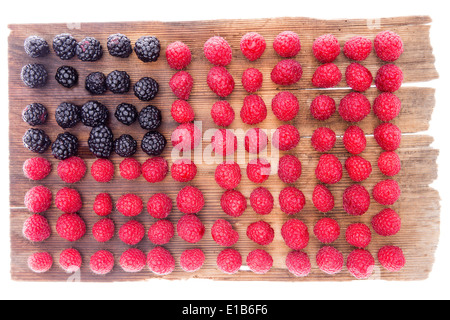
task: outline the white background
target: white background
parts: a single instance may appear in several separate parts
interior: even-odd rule
[[[387,1],[383,0],[369,1],[286,1],[282,0],[270,1],[230,1],[178,1],[172,0],[148,1],[43,1],[5,1],[1,10],[0,79],[1,83],[0,124],[0,189],[0,298],[6,299],[208,299],[450,299],[450,241],[449,202],[447,198],[449,178],[449,152],[448,143],[450,114],[448,100],[450,45],[449,36],[450,26],[446,2],[433,0]],[[428,134],[435,137],[434,147],[440,150],[439,163],[439,179],[432,185],[441,193],[441,237],[433,270],[427,280],[410,282],[356,281],[340,283],[314,282],[277,283],[271,282],[225,282],[205,280],[166,281],[157,279],[149,281],[126,283],[34,283],[14,282],[10,280],[9,235],[9,219],[8,142],[7,25],[13,23],[102,22],[155,20],[164,21],[283,17],[292,16],[324,19],[393,17],[410,15],[429,15],[432,19],[431,38],[436,58],[436,66],[440,75],[439,79],[425,84],[437,88],[436,97],[437,101]]]

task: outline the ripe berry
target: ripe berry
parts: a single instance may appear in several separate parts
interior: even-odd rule
[[[105,183],[105,182],[109,182],[113,179],[114,173],[115,167],[114,169],[114,164],[108,159],[96,159],[91,166],[91,174],[95,181]]]
[[[141,271],[145,266],[146,264],[146,256],[142,250],[135,248],[130,248],[125,251],[122,254],[120,258],[119,263],[123,270],[126,272],[132,273]]]
[[[187,100],[189,99],[194,83],[193,77],[192,76],[189,72],[182,70],[177,72],[173,75],[169,81],[169,86],[176,97],[180,99]]]
[[[228,70],[224,67],[216,66],[211,68],[207,76],[207,83],[210,89],[216,94],[220,97],[226,97],[230,95],[234,90],[235,82],[233,77]]]
[[[261,89],[263,80],[263,75],[258,69],[254,68],[247,68],[243,73],[241,80],[243,86],[246,91],[250,93],[253,93]]]
[[[292,85],[298,82],[301,78],[303,74],[303,70],[301,64],[297,61],[293,59],[284,59],[277,63],[271,72],[271,79],[274,83],[279,85],[286,86]]]
[[[346,41],[344,46],[343,51],[346,57],[352,60],[358,61],[362,61],[366,59],[370,54],[372,50],[372,41],[365,37],[359,36],[355,36]]]
[[[177,206],[179,210],[183,213],[188,214],[193,214],[197,213],[201,211],[205,203],[204,197],[202,191],[197,188],[193,186],[185,186],[178,192],[176,200]]]
[[[375,98],[373,105],[374,114],[383,122],[387,122],[392,120],[398,116],[401,110],[401,100],[397,96],[392,93],[386,92],[382,92],[379,96]]]
[[[103,218],[99,220],[92,226],[92,233],[95,240],[99,242],[106,242],[110,240],[114,235],[115,230],[115,226],[113,220],[108,218]]]
[[[216,220],[211,228],[211,234],[214,241],[218,244],[222,246],[229,247],[233,246],[238,241],[239,237],[238,232],[234,230],[231,224],[227,221],[223,219]]]
[[[244,55],[249,61],[254,61],[260,58],[264,52],[266,48],[266,42],[263,36],[255,32],[248,32],[241,37],[240,43],[240,47],[241,51]]]
[[[25,220],[23,227],[22,233],[26,239],[32,242],[41,242],[49,238],[51,234],[51,229],[48,221],[43,215],[37,214],[33,214]]]
[[[37,180],[41,180],[47,177],[50,173],[52,169],[52,167],[51,163],[47,159],[40,157],[33,157],[35,158],[30,158],[25,161],[23,165],[23,171],[25,176],[29,179],[37,181]]]
[[[173,101],[171,108],[171,115],[174,120],[178,123],[185,123],[194,121],[195,115],[194,111],[192,107],[189,102],[186,101],[181,99],[180,99]]]
[[[274,237],[274,230],[269,223],[261,220],[250,224],[247,228],[246,234],[249,239],[260,245],[267,245],[271,243],[273,241]]]
[[[299,36],[295,32],[291,31],[283,31],[275,37],[273,44],[274,51],[278,54],[284,58],[292,58],[300,52],[301,48],[301,42]]]
[[[57,219],[56,226],[56,230],[60,237],[67,240],[71,242],[77,241],[83,237],[86,231],[86,225],[84,221],[78,214],[74,213],[64,213]]]
[[[119,163],[119,168],[120,174],[124,179],[128,180],[132,180],[136,179],[142,174],[141,165],[136,159],[129,157],[121,161],[120,165]]]
[[[227,127],[234,121],[235,117],[235,113],[229,102],[225,100],[219,100],[213,104],[210,114],[212,119],[216,125],[223,127]]]
[[[311,264],[308,256],[305,252],[301,251],[292,251],[288,253],[288,254],[285,261],[288,271],[297,277],[304,277],[308,276],[311,271]]]
[[[58,163],[57,170],[58,175],[64,182],[69,183],[75,183],[81,180],[84,176],[87,170],[87,166],[83,159],[79,157],[74,156],[67,159],[63,160]]]
[[[218,129],[215,133],[211,138],[211,144],[214,151],[216,155],[227,156],[234,154],[237,149],[237,138],[235,134],[230,130],[221,128],[223,129]]]
[[[375,201],[383,205],[388,206],[395,204],[400,197],[401,193],[400,187],[397,181],[391,179],[387,179],[379,182],[375,185],[372,191],[372,195]]]
[[[262,249],[256,249],[252,251],[247,255],[246,262],[247,266],[249,267],[251,271],[257,274],[264,274],[268,272],[272,267],[273,265],[273,259],[271,255],[266,251]]]
[[[361,216],[365,214],[368,210],[370,205],[370,195],[366,188],[359,184],[354,184],[348,187],[347,187],[343,194],[343,207],[346,212],[350,215],[355,216]]]
[[[331,218],[322,218],[315,224],[313,232],[319,241],[325,244],[329,244],[337,240],[340,234],[340,227],[337,221]]]
[[[355,91],[359,92],[363,92],[369,89],[372,83],[373,79],[372,73],[364,66],[356,62],[351,64],[347,67],[345,75],[347,84]]]
[[[340,102],[339,106],[338,111],[340,115],[345,121],[350,122],[356,123],[361,121],[369,115],[371,110],[371,104],[367,97],[360,93],[356,92],[352,92],[345,96]]]
[[[244,139],[245,147],[246,151],[252,154],[257,154],[266,148],[268,143],[268,137],[265,131],[259,128],[250,128],[246,133]]]
[[[372,238],[372,234],[369,227],[366,225],[362,223],[355,223],[348,226],[345,233],[345,237],[347,242],[348,243],[352,246],[359,248],[363,248],[367,247],[370,243]]]
[[[238,217],[243,214],[247,207],[247,202],[245,197],[240,191],[236,190],[227,190],[222,194],[220,201],[221,207],[226,214],[232,217]]]
[[[147,264],[150,271],[158,275],[167,275],[171,273],[175,268],[175,260],[169,251],[161,246],[157,246],[150,250],[147,256]]]
[[[192,57],[190,49],[187,45],[180,41],[176,41],[169,44],[166,49],[166,59],[168,64],[171,69],[181,70],[185,68],[190,64]]]
[[[284,188],[280,193],[279,198],[280,210],[288,215],[293,215],[298,213],[304,208],[306,201],[305,197],[302,191],[293,186]]]
[[[310,107],[310,111],[313,117],[318,120],[323,121],[327,120],[328,119],[333,115],[336,110],[336,104],[334,99],[326,95],[319,95],[312,101]]]
[[[319,184],[314,188],[314,190],[312,196],[312,200],[313,204],[316,208],[318,210],[323,213],[327,213],[331,211],[334,207],[335,202],[334,197],[331,192],[326,186]]]
[[[174,148],[179,151],[187,151],[192,150],[198,146],[201,141],[202,133],[200,129],[196,125],[192,123],[183,123],[178,126],[172,133],[171,137],[171,141]]]
[[[272,100],[272,111],[279,121],[291,121],[296,117],[298,113],[300,108],[298,99],[295,95],[288,91],[282,91],[274,96]]]
[[[338,183],[341,179],[343,174],[343,168],[341,163],[335,155],[331,154],[324,154],[320,156],[318,164],[315,170],[315,174],[317,179],[321,182],[325,184],[334,184]]]
[[[178,236],[189,243],[196,243],[202,239],[204,235],[205,231],[205,227],[199,218],[194,214],[185,214],[178,220],[176,228]]]
[[[371,223],[373,228],[376,233],[382,236],[391,236],[396,234],[400,231],[401,227],[401,219],[397,212],[390,208],[385,208],[380,212],[373,217]]]
[[[265,215],[269,214],[272,210],[274,206],[274,199],[270,191],[267,189],[263,187],[258,187],[251,192],[249,200],[250,200],[250,204],[252,208],[256,213],[261,215]]]
[[[376,75],[375,80],[375,84],[379,91],[384,92],[390,92],[392,93],[398,90],[401,86],[404,78],[402,70],[396,65],[392,64],[386,64],[379,68]]]
[[[404,50],[402,41],[399,35],[391,31],[383,31],[378,34],[375,38],[374,43],[375,51],[378,57],[382,60],[388,62],[394,62],[400,57]]]
[[[311,143],[314,149],[319,152],[329,152],[334,146],[336,142],[336,136],[335,132],[331,129],[327,127],[322,127],[315,129],[312,135],[311,139]]]
[[[77,249],[71,248],[61,251],[59,258],[59,263],[62,269],[68,273],[72,273],[76,272],[81,269],[80,268],[82,263],[82,258],[80,253]]]
[[[116,205],[116,209],[122,214],[127,217],[134,217],[138,215],[142,212],[143,208],[143,202],[141,198],[137,195],[136,194],[128,193],[129,194],[125,194],[121,195],[117,201]]]
[[[147,159],[141,166],[142,174],[146,181],[150,183],[155,183],[163,181],[166,176],[168,172],[168,165],[167,160],[161,157],[155,157]]]
[[[367,142],[366,139],[364,131],[359,127],[355,125],[352,125],[347,128],[344,133],[343,139],[343,143],[346,150],[350,153],[354,155],[357,155],[361,153],[365,150]]]
[[[313,75],[312,79],[312,83],[315,87],[320,88],[331,88],[337,86],[341,82],[342,78],[342,74],[339,68],[333,63],[327,63],[319,66],[316,70]]]
[[[386,151],[381,153],[378,159],[377,164],[381,172],[385,175],[389,177],[392,177],[396,175],[400,172],[401,168],[401,162],[400,158],[396,152],[392,151]]]
[[[223,37],[217,36],[213,36],[207,40],[204,44],[203,49],[205,56],[208,60],[208,61],[214,65],[223,67],[228,65],[232,59],[232,51],[231,47],[227,41]]]
[[[24,203],[28,210],[33,213],[40,213],[44,212],[50,208],[52,200],[52,193],[50,189],[46,187],[41,185],[42,186],[36,186],[27,191],[24,198]]]
[[[257,124],[265,120],[267,116],[267,109],[266,105],[264,101],[260,96],[254,94],[252,95],[248,95],[244,98],[243,105],[240,111],[240,116],[243,122],[246,124],[252,125]]]
[[[195,177],[197,173],[197,167],[195,163],[191,160],[189,159],[179,159],[172,163],[170,172],[173,179],[179,182],[187,182],[192,181]]]
[[[369,178],[369,177],[372,172],[372,167],[370,162],[362,157],[357,155],[355,155],[346,159],[345,164],[345,168],[349,176],[352,180],[356,182],[360,182],[365,180]]]
[[[180,266],[184,271],[189,272],[194,272],[199,270],[203,265],[205,260],[205,256],[202,250],[197,248],[195,249],[188,249],[182,252],[180,256]]]
[[[227,274],[233,274],[237,272],[240,268],[242,265],[242,259],[241,255],[237,250],[230,248],[226,248],[219,253],[216,260],[216,263],[219,270]]]
[[[316,262],[320,270],[327,274],[333,275],[339,273],[342,269],[344,264],[344,260],[343,256],[341,252],[335,248],[330,246],[323,246],[318,252],[316,256]]]
[[[165,219],[162,219],[158,220],[149,227],[148,233],[148,237],[151,242],[156,245],[163,245],[169,243],[170,241],[173,237],[175,233],[175,229],[173,225],[169,220]]]
[[[340,53],[340,45],[338,39],[334,35],[330,34],[324,34],[314,40],[313,45],[313,53],[315,57],[319,62],[324,63],[329,63],[334,61]]]
[[[374,270],[375,265],[375,261],[373,257],[369,251],[362,249],[355,249],[348,255],[346,264],[349,271],[351,275],[358,279],[365,279],[369,278],[372,274]]]
[[[239,164],[233,161],[225,161],[217,166],[215,170],[215,180],[218,185],[224,189],[229,190],[236,188],[239,184],[241,180],[241,170]]]
[[[65,213],[73,213],[77,212],[81,209],[82,205],[82,200],[80,195],[78,191],[74,189],[66,187],[62,187],[57,193],[55,199],[55,204],[58,209]]]
[[[112,211],[113,206],[111,196],[107,193],[99,193],[95,198],[93,206],[93,210],[97,215],[101,216],[105,216],[109,215]]]
[[[139,243],[144,237],[145,233],[145,230],[143,224],[135,220],[129,220],[120,227],[118,234],[121,241],[128,245],[135,245]]]
[[[163,219],[168,217],[168,216],[171,212],[173,207],[172,202],[172,201],[169,196],[163,193],[156,193],[150,197],[147,203],[147,210],[149,214],[153,217],[157,219]]]
[[[112,253],[110,251],[106,250],[100,250],[96,252],[90,257],[90,260],[89,265],[92,272],[98,275],[105,275],[111,272],[114,266],[114,257]]]
[[[283,239],[288,247],[294,250],[300,250],[305,249],[309,242],[309,234],[308,229],[305,223],[298,219],[291,219],[286,221],[283,225],[281,229],[281,234]]]
[[[285,124],[277,128],[273,135],[272,140],[272,145],[276,148],[282,151],[288,151],[294,149],[298,144],[300,140],[300,134],[298,130],[295,126],[289,124]]]
[[[253,159],[248,162],[246,170],[247,176],[248,178],[251,182],[259,184],[264,182],[268,179],[270,174],[271,174],[271,164],[265,159],[260,158],[256,159]]]
[[[290,155],[285,155],[280,158],[278,165],[278,176],[282,182],[290,184],[296,182],[300,177],[302,172],[302,168],[300,160],[296,156]]]
[[[378,252],[377,256],[378,260],[383,267],[387,270],[391,272],[397,272],[401,270],[406,264],[406,260],[402,249],[396,246],[389,246],[389,245],[381,248]]]
[[[51,269],[51,268],[53,264],[53,259],[49,252],[37,252],[35,253],[34,253],[28,257],[27,262],[29,269],[36,273],[42,273],[46,272]]]

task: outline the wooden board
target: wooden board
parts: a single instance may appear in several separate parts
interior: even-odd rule
[[[236,88],[227,99],[238,114],[246,93],[239,82],[242,72],[249,67],[259,68],[264,76],[263,87],[258,93],[270,108],[271,99],[280,90],[289,90],[297,96],[301,105],[301,111],[292,123],[299,128],[302,138],[297,148],[288,153],[296,155],[302,161],[303,173],[296,186],[304,192],[307,202],[301,213],[294,216],[307,223],[311,241],[304,251],[310,256],[312,271],[308,277],[298,278],[289,273],[284,262],[289,250],[280,235],[281,225],[290,218],[280,211],[277,198],[284,185],[275,173],[264,184],[276,198],[274,212],[264,217],[256,215],[250,206],[240,218],[229,218],[220,208],[220,197],[223,192],[214,182],[215,164],[198,163],[199,173],[191,183],[204,191],[206,205],[199,215],[206,228],[205,237],[196,244],[189,244],[176,235],[166,247],[176,258],[176,270],[163,279],[204,278],[218,280],[305,281],[349,281],[354,279],[346,269],[333,277],[318,270],[314,255],[322,245],[312,234],[314,223],[324,216],[312,206],[311,193],[317,182],[314,172],[320,154],[311,148],[310,137],[315,128],[325,125],[333,129],[339,137],[333,152],[343,163],[349,155],[342,145],[342,134],[348,125],[336,114],[324,123],[314,120],[309,112],[309,105],[317,94],[327,93],[338,101],[350,91],[343,80],[338,87],[325,91],[312,87],[310,80],[319,63],[314,59],[311,49],[314,38],[326,33],[334,33],[342,44],[355,34],[372,38],[381,30],[393,30],[402,37],[406,51],[396,63],[405,73],[404,85],[397,93],[402,101],[402,113],[393,122],[402,129],[403,137],[399,152],[402,162],[402,171],[396,178],[402,189],[401,199],[393,206],[402,217],[402,231],[388,239],[374,234],[368,249],[375,257],[378,249],[389,243],[403,248],[407,261],[405,268],[399,273],[386,272],[377,261],[372,279],[395,280],[425,280],[431,271],[439,238],[439,193],[429,186],[436,177],[438,151],[431,146],[433,138],[423,133],[428,129],[435,102],[434,89],[413,84],[438,78],[429,37],[431,18],[419,16],[369,20],[318,20],[306,18],[281,18],[249,20],[229,20],[174,22],[136,22],[12,25],[9,40],[10,202],[11,278],[20,281],[96,281],[101,282],[142,280],[157,277],[146,268],[137,274],[126,274],[118,264],[119,255],[128,248],[117,236],[105,244],[95,242],[90,229],[99,218],[92,210],[95,194],[109,192],[115,202],[121,194],[132,192],[141,196],[145,205],[150,196],[157,192],[165,192],[174,200],[178,192],[185,184],[176,182],[169,176],[158,184],[150,184],[141,177],[134,181],[126,181],[118,174],[118,165],[122,159],[115,154],[110,157],[117,171],[112,182],[105,184],[95,182],[88,171],[83,180],[73,185],[82,195],[83,207],[79,212],[87,224],[87,234],[73,244],[59,237],[55,228],[56,220],[61,213],[53,204],[45,214],[52,228],[52,236],[43,243],[32,244],[22,236],[22,226],[29,214],[23,203],[24,194],[33,186],[43,184],[50,188],[54,194],[65,185],[56,174],[57,162],[48,150],[43,156],[52,162],[53,170],[47,178],[37,182],[29,181],[22,173],[23,162],[34,155],[23,147],[21,138],[29,126],[21,120],[21,112],[28,103],[40,102],[48,108],[51,117],[43,127],[53,141],[62,130],[55,122],[54,111],[60,103],[66,101],[81,105],[92,98],[108,106],[111,116],[118,103],[127,102],[136,105],[139,110],[150,103],[161,108],[164,121],[159,130],[170,142],[170,135],[177,125],[170,116],[170,107],[175,98],[167,83],[175,71],[169,69],[164,57],[166,45],[174,41],[184,41],[190,48],[194,57],[187,69],[194,77],[194,87],[189,101],[196,111],[196,121],[201,121],[203,132],[215,127],[209,115],[212,104],[219,99],[206,86],[206,76],[211,66],[202,53],[202,45],[210,36],[219,35],[227,39],[233,50],[233,62],[227,67],[236,80]],[[45,58],[31,59],[23,51],[23,42],[28,35],[41,35],[50,43],[54,35],[69,31],[77,40],[90,35],[100,40],[105,48],[108,35],[118,32],[128,35],[133,44],[141,35],[154,35],[160,39],[162,46],[161,58],[157,62],[143,63],[133,54],[127,59],[114,58],[106,52],[98,62],[83,62],[75,58],[63,62],[52,53]],[[160,91],[155,99],[149,103],[139,101],[131,92],[121,95],[109,93],[92,97],[84,88],[84,79],[89,72],[100,71],[106,74],[116,69],[127,71],[133,83],[143,76],[151,76],[160,83]],[[289,87],[279,87],[270,81],[270,71],[280,59],[271,47],[275,35],[286,30],[296,31],[302,39],[302,50],[296,58],[303,66],[304,73],[300,82]],[[215,263],[217,254],[223,249],[212,240],[210,229],[215,220],[221,218],[228,219],[239,233],[240,239],[234,247],[240,251],[244,261],[242,270],[232,276],[218,270]],[[274,267],[265,275],[254,274],[245,267],[245,258],[252,249],[263,248],[246,238],[246,227],[257,219],[269,222],[275,230],[275,240],[264,248],[274,257]],[[344,233],[349,223],[360,222],[370,225],[371,218],[383,208],[372,199],[369,211],[363,217],[350,217],[342,208],[342,192],[352,183],[345,171],[340,183],[330,187],[336,199],[336,207],[329,216],[336,218],[341,227],[341,236],[333,245],[347,256],[353,248],[345,242]],[[373,137],[373,130],[379,122],[372,113],[358,125],[367,133],[368,146],[362,156],[371,161],[374,170],[370,178],[362,183],[369,190],[383,178],[375,163],[381,151]],[[20,78],[21,66],[31,62],[42,62],[51,73],[47,86],[41,89],[31,89],[24,86]],[[239,40],[247,31],[255,31],[264,36],[268,45],[262,58],[254,62],[247,61],[239,50]],[[94,275],[89,268],[89,257],[99,249],[107,249],[114,253],[116,264],[113,271],[105,276]],[[206,257],[204,268],[194,273],[183,272],[179,265],[180,253],[186,249],[199,247],[204,250]],[[78,248],[84,258],[81,272],[69,276],[58,265],[59,252],[68,247]],[[31,253],[44,250],[51,253],[55,262],[51,270],[43,274],[35,274],[27,268],[27,258]],[[57,68],[64,64],[74,66],[80,74],[80,84],[72,89],[64,89],[52,78]],[[80,124],[69,130],[80,139],[79,154],[89,167],[95,159],[88,150],[87,141],[90,129]],[[131,134],[140,143],[145,131],[136,123],[129,127],[123,126],[112,117],[110,125],[116,137],[125,132]],[[243,178],[238,188],[247,198],[255,187],[245,176],[245,161],[242,165]],[[268,118],[258,127],[274,130],[281,124],[269,110]],[[374,74],[382,64],[373,52],[364,63]],[[155,220],[145,210],[135,219],[145,224],[146,231]],[[114,210],[111,216],[118,228],[129,219]],[[342,53],[335,62],[343,72],[350,62]],[[147,253],[153,246],[147,237],[136,246]],[[238,116],[229,129],[248,129]],[[176,206],[168,219],[174,223],[182,216]],[[379,94],[373,86],[365,93],[371,102]],[[134,157],[142,163],[149,157],[139,149]],[[162,154],[171,163],[171,143]],[[203,150],[210,141],[202,141]]]

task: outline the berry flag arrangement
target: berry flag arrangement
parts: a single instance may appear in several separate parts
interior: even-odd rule
[[[429,37],[430,18],[418,16],[367,20],[320,20],[301,18],[175,22],[155,22],[9,25],[9,73],[11,278],[18,281],[77,281],[94,282],[139,281],[157,277],[170,280],[193,278],[224,280],[290,281],[418,280],[427,278],[432,269],[439,236],[439,193],[429,186],[437,176],[437,151],[431,147],[432,137],[426,135],[434,105],[434,89],[413,84],[438,78]]]

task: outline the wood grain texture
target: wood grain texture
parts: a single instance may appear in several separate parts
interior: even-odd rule
[[[203,278],[217,280],[304,281],[349,281],[354,279],[345,269],[332,277],[320,271],[315,262],[315,255],[321,246],[312,233],[313,226],[322,216],[311,203],[312,191],[317,182],[314,172],[320,154],[311,147],[310,138],[315,128],[325,126],[332,128],[339,137],[333,152],[343,163],[348,156],[343,146],[341,136],[348,125],[336,114],[324,123],[314,120],[309,112],[309,105],[317,94],[327,93],[337,101],[350,91],[343,80],[337,88],[326,90],[313,88],[309,81],[318,65],[311,52],[313,39],[325,33],[334,33],[342,44],[353,35],[362,35],[373,39],[378,32],[389,29],[399,33],[405,44],[405,52],[396,63],[405,73],[405,85],[397,93],[402,101],[402,112],[394,121],[404,132],[399,152],[402,162],[402,171],[396,178],[402,189],[401,199],[393,206],[402,218],[402,229],[398,235],[386,238],[374,234],[372,242],[368,248],[375,257],[379,248],[388,244],[399,245],[404,251],[408,263],[400,273],[388,273],[377,263],[372,279],[395,280],[419,280],[427,278],[431,271],[439,236],[439,193],[429,186],[437,176],[436,159],[439,153],[432,145],[433,138],[422,134],[428,129],[435,102],[434,89],[413,84],[436,79],[438,75],[429,39],[430,17],[401,17],[375,20],[319,20],[304,18],[290,18],[169,22],[123,22],[107,23],[11,25],[9,41],[9,76],[10,166],[11,276],[16,281],[97,281],[102,282],[143,280],[155,277],[147,268],[137,274],[126,274],[118,264],[120,254],[128,248],[117,236],[107,243],[97,243],[91,233],[91,227],[99,219],[92,210],[95,194],[109,192],[115,202],[121,194],[130,192],[141,196],[145,205],[150,196],[157,192],[166,192],[174,201],[178,192],[185,184],[175,182],[169,175],[163,182],[151,185],[141,177],[134,181],[126,181],[117,173],[121,157],[111,155],[117,171],[112,182],[105,184],[95,182],[88,171],[83,180],[70,186],[80,191],[84,203],[80,213],[87,225],[87,234],[79,241],[70,243],[60,238],[55,231],[56,218],[62,213],[53,205],[45,214],[52,228],[52,236],[41,244],[31,244],[21,235],[23,223],[29,215],[22,201],[26,191],[35,185],[45,184],[54,194],[65,185],[56,174],[57,162],[48,150],[43,156],[52,162],[53,170],[47,178],[37,182],[30,181],[22,174],[22,163],[33,155],[22,146],[21,138],[29,126],[21,120],[21,111],[29,103],[40,102],[48,108],[51,117],[43,127],[53,141],[63,130],[55,123],[54,112],[59,103],[66,101],[81,105],[91,99],[100,101],[108,107],[112,116],[116,106],[124,101],[134,104],[139,110],[151,103],[161,109],[164,121],[159,130],[169,141],[171,133],[177,125],[170,116],[170,107],[175,98],[167,84],[175,71],[169,69],[164,57],[166,45],[174,41],[181,40],[190,47],[194,59],[187,69],[194,78],[194,87],[189,100],[204,131],[215,127],[210,117],[210,107],[218,99],[206,86],[206,76],[211,66],[203,55],[202,48],[204,42],[214,34],[226,37],[233,49],[233,62],[227,67],[236,80],[236,88],[227,99],[238,114],[246,93],[240,84],[241,73],[250,66],[260,69],[264,76],[263,88],[258,92],[270,109],[270,101],[277,92],[287,89],[297,95],[302,108],[293,123],[300,131],[302,138],[297,148],[289,153],[294,154],[301,160],[303,174],[296,186],[304,192],[307,202],[302,212],[295,216],[307,223],[311,242],[305,250],[311,259],[312,271],[307,278],[296,278],[286,270],[284,260],[289,250],[280,235],[281,226],[289,217],[280,211],[277,198],[284,185],[274,174],[264,184],[276,198],[274,211],[268,216],[257,216],[249,207],[240,218],[228,218],[222,211],[219,204],[223,191],[215,184],[213,175],[216,164],[200,163],[198,175],[190,184],[197,186],[205,193],[206,205],[199,215],[207,230],[203,239],[197,244],[189,244],[176,236],[166,246],[176,258],[176,270],[163,279]],[[96,62],[82,62],[75,58],[68,61],[59,60],[53,53],[44,58],[30,59],[23,50],[23,40],[31,34],[42,35],[50,44],[54,34],[71,32],[77,40],[94,35],[105,47],[108,34],[119,32],[126,34],[133,43],[142,35],[155,35],[160,39],[162,46],[161,58],[155,63],[143,63],[133,54],[127,59],[114,58],[105,51],[103,58]],[[148,103],[140,101],[131,92],[121,95],[109,93],[93,97],[84,88],[84,79],[90,72],[101,71],[106,74],[116,69],[127,71],[133,84],[142,76],[151,76],[159,82],[161,88],[156,98]],[[283,30],[293,30],[302,37],[302,50],[296,58],[303,66],[304,73],[300,83],[289,87],[279,87],[270,81],[270,71],[280,59],[271,48],[274,37]],[[239,233],[240,239],[236,245],[244,260],[244,268],[235,275],[227,275],[216,269],[216,255],[223,249],[212,240],[209,229],[217,218],[228,219]],[[246,227],[256,220],[266,220],[275,230],[275,240],[264,248],[274,257],[274,266],[266,275],[257,275],[245,269],[245,258],[250,251],[259,247],[246,237]],[[351,217],[342,210],[342,192],[352,183],[345,172],[342,181],[330,187],[336,199],[336,208],[329,216],[337,218],[341,228],[341,236],[333,245],[346,256],[352,249],[346,242],[343,234],[350,223],[363,222],[370,225],[371,218],[383,208],[373,200],[368,213],[361,217]],[[384,178],[375,165],[381,150],[371,134],[379,122],[372,113],[359,124],[367,134],[368,146],[362,155],[371,162],[374,170],[370,178],[362,183],[370,191],[376,183]],[[26,88],[20,80],[20,67],[31,62],[44,63],[51,76],[46,87],[38,90]],[[262,58],[254,62],[246,61],[239,49],[240,38],[248,31],[258,32],[265,37],[268,47]],[[89,269],[89,257],[98,249],[107,249],[114,253],[117,266],[107,276],[95,276]],[[70,276],[58,267],[59,251],[70,247],[79,248],[84,260],[81,273]],[[183,272],[179,266],[179,258],[182,250],[195,247],[203,249],[206,255],[205,265],[200,271],[190,274]],[[48,273],[36,275],[27,268],[26,259],[32,252],[48,250],[56,261]],[[63,63],[75,67],[80,74],[80,84],[72,89],[66,89],[57,84],[52,76]],[[79,153],[89,167],[95,159],[86,146],[90,129],[80,124],[69,130],[80,139]],[[127,128],[111,117],[110,125],[116,137],[123,133],[129,133],[140,143],[145,131],[136,123]],[[238,188],[247,198],[255,187],[245,176],[245,159],[240,158],[243,178]],[[273,131],[281,124],[270,111],[268,117],[259,127]],[[373,52],[363,64],[374,73],[382,65]],[[147,230],[155,220],[145,210],[135,219],[142,222]],[[115,210],[111,215],[117,229],[128,220]],[[335,62],[343,72],[350,62],[342,53]],[[147,253],[153,246],[146,237],[137,247]],[[237,117],[230,129],[250,129]],[[372,103],[378,93],[373,86],[365,93]],[[182,216],[176,207],[168,219],[174,223]],[[139,150],[134,157],[142,163],[149,157]],[[172,164],[170,142],[163,155]],[[209,141],[202,141],[203,150],[209,145]],[[267,155],[270,159],[272,150],[269,146]]]

